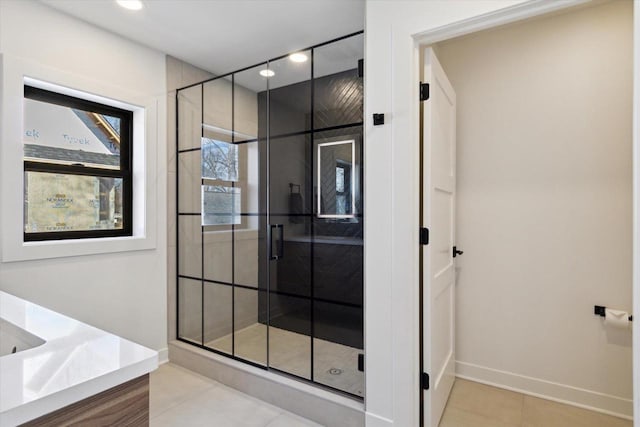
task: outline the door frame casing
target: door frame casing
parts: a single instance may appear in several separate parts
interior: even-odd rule
[[[573,7],[594,2],[598,0],[568,0],[564,1],[548,0],[533,0],[422,32],[411,35],[413,46],[413,80],[417,89],[420,78],[420,70],[423,65],[420,53],[422,49],[438,42],[535,17],[541,16]],[[638,219],[640,212],[640,32],[640,0],[634,0],[634,82],[633,105],[633,259],[633,312],[640,312],[640,223]],[[633,399],[634,413],[640,413],[640,328],[633,328]],[[413,383],[418,385],[413,401],[421,424],[424,419],[419,367],[423,358],[423,331],[422,316],[419,315],[419,330],[413,348],[420,348],[421,352],[415,359],[416,376]],[[414,301],[420,301],[422,281],[420,268],[424,251],[416,245],[414,252],[419,260],[413,273],[420,283],[416,288]],[[414,108],[411,115],[412,129],[420,129],[421,123],[420,108]],[[422,142],[421,132],[415,132],[416,139],[414,148],[415,158],[419,159]],[[422,216],[416,211],[415,219],[416,241]],[[416,173],[418,189],[422,190],[421,173]],[[417,90],[414,96],[414,105],[420,105]],[[635,417],[634,427],[640,427],[640,417]],[[421,166],[417,160],[411,165],[419,171]]]

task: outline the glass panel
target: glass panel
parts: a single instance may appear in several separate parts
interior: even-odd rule
[[[271,262],[270,290],[291,295],[309,297],[311,296],[311,250],[312,240],[310,235],[306,230],[310,230],[310,218],[293,217],[300,221],[293,224],[288,222],[292,217],[273,215],[270,220],[283,225],[282,229],[274,227],[272,233],[274,234],[273,238],[274,252],[279,254],[278,262]],[[282,246],[280,247],[280,231],[284,239]]]
[[[80,164],[87,166],[106,169],[120,170],[120,118],[36,100],[24,98],[24,160],[61,164]]]
[[[209,347],[232,355],[232,311],[233,303],[231,286],[204,282],[204,344]]]
[[[202,281],[180,278],[178,284],[178,310],[179,316],[178,323],[179,327],[178,332],[178,337],[200,344],[202,343]]]
[[[234,142],[253,140],[258,137],[258,133],[259,123],[266,126],[266,111],[264,101],[260,105],[260,100],[264,97],[267,86],[267,78],[260,75],[260,71],[266,68],[266,63],[259,66],[234,74]]]
[[[24,227],[25,233],[100,230],[110,230],[123,229],[123,179],[117,178],[87,176],[56,173],[25,172]]]
[[[240,214],[241,206],[241,189],[232,187],[220,186],[212,186],[202,185],[202,225],[208,226],[211,225],[218,225],[241,224]]]
[[[241,217],[240,224],[234,227],[234,283],[253,288],[234,287],[235,356],[263,365],[267,364],[266,290],[267,286],[266,267],[266,246],[265,242],[266,218],[266,138],[266,98],[267,78],[260,75],[260,70],[265,69],[265,64],[234,74],[233,79],[234,84],[233,97],[233,130],[232,139],[237,150],[238,173],[234,183],[241,195]],[[258,137],[262,126],[262,139]]]
[[[187,89],[180,90],[178,93],[178,150],[199,148],[201,144],[202,130],[201,124],[202,122],[202,86],[198,85]]]
[[[310,311],[311,307],[310,300],[306,298],[299,298],[280,295],[274,292],[270,292],[269,305],[269,366],[300,377],[311,379],[311,346]]]
[[[314,128],[319,129],[328,127],[363,122],[363,79],[359,74],[359,62],[364,56],[364,35],[358,35],[314,49]]]
[[[364,387],[364,373],[357,370],[359,354],[363,353],[363,311],[361,307],[356,307],[320,302],[316,300],[314,304],[314,381],[363,397]]]
[[[288,57],[268,63],[268,70],[273,74],[269,79],[269,132],[271,137],[294,132],[309,130],[311,126],[311,71],[310,50],[297,53],[308,58],[301,62],[296,62]]]
[[[179,275],[202,278],[202,235],[199,215],[178,215],[179,238],[178,251],[179,251],[178,270]]]
[[[247,286],[258,287],[260,271],[261,252],[265,258],[265,245],[264,224],[260,228],[260,223],[265,221],[264,209],[259,206],[265,203],[265,188],[264,179],[260,181],[260,163],[259,142],[255,142],[238,144],[240,169],[239,179],[235,184],[237,189],[241,191],[240,224],[234,227],[234,252],[235,262],[234,283]],[[266,289],[266,276],[262,278],[262,287]],[[262,156],[262,163],[265,163],[264,156]]]
[[[213,80],[204,84],[204,103],[203,136],[209,139],[226,142],[232,142],[233,129],[232,100],[232,86],[231,77]]]
[[[323,300],[360,306],[363,304],[363,247],[362,240],[346,237],[337,236],[331,240],[327,237],[317,237],[313,246],[313,260],[314,296]]]
[[[232,226],[226,225],[218,225],[204,227],[203,240],[204,238],[204,279],[231,284],[233,280],[232,273],[233,269],[232,248],[232,238],[233,240]]]
[[[235,328],[235,356],[258,363],[265,366],[267,362],[267,327],[265,323],[266,313],[266,309],[259,313],[259,291],[236,287],[234,288],[235,296],[234,322]],[[266,293],[260,292],[261,296]]]
[[[200,169],[201,157],[199,151],[190,151],[178,153],[179,161],[179,170],[178,168],[179,177],[178,202],[179,212],[184,213],[200,213],[201,205],[201,182]]]

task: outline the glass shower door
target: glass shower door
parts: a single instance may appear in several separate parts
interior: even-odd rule
[[[272,244],[271,248],[269,284],[269,367],[308,380],[312,379],[312,338],[313,333],[312,304],[312,259],[311,255],[312,199],[312,161],[310,157],[311,133],[311,51],[297,52],[300,57],[307,57],[306,61],[296,62],[287,57],[269,63],[269,69],[273,74],[269,79],[268,106],[268,197],[269,201],[268,216]]]
[[[362,133],[362,74],[363,36],[358,34],[179,90],[177,95],[178,289],[178,339],[259,367],[293,376],[357,396],[363,396],[364,373],[358,370],[363,352],[363,316],[362,161],[364,147]]]

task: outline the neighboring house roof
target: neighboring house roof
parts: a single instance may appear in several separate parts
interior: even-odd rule
[[[111,153],[115,154],[119,153],[120,145],[120,141],[119,136],[120,132],[119,125],[117,129],[112,125],[111,121],[107,120],[105,116],[80,110],[72,109],[75,114]],[[99,124],[95,116],[102,116],[103,119]],[[110,127],[111,133],[105,127],[106,126]]]
[[[24,144],[24,157],[28,158],[49,160],[58,161],[66,163],[79,163],[85,165],[93,165],[119,167],[120,163],[120,159],[119,155],[115,155],[66,149],[41,145],[31,144]]]

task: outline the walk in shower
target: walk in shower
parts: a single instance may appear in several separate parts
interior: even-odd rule
[[[292,376],[359,397],[364,395],[363,295],[363,36],[361,32],[177,90],[177,145],[178,339],[246,363]]]

